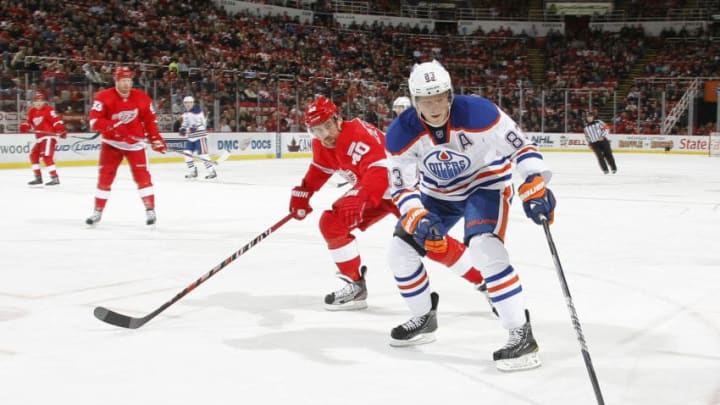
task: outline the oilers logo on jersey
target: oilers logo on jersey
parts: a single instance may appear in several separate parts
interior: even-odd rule
[[[454,151],[446,149],[441,149],[432,152],[426,156],[423,161],[423,165],[432,176],[441,180],[450,180],[460,175],[470,167],[470,159],[466,156]]]

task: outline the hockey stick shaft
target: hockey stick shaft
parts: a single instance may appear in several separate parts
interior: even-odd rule
[[[74,138],[82,140],[92,140],[98,138],[101,134],[100,132],[96,132],[94,135],[87,137],[71,135],[72,138]]]
[[[580,345],[582,355],[596,398],[598,405],[603,405],[605,404],[599,384],[581,327],[579,319],[575,309],[569,289],[567,281],[564,274],[557,250],[550,231],[549,225],[546,218],[542,218],[542,223],[545,234],[557,273],[570,315],[573,326],[576,332],[578,341]]]
[[[57,132],[53,131],[38,130],[34,130],[35,133],[44,134],[55,135],[59,133],[60,131]]]
[[[169,151],[177,153],[190,158],[196,158],[201,161],[210,163],[214,165],[218,165],[219,163],[211,159],[207,159],[200,156],[194,155],[191,153],[186,152],[182,150],[174,149],[169,149]]]
[[[104,322],[117,326],[132,329],[136,329],[142,326],[179,300],[220,271],[261,241],[269,236],[292,218],[292,214],[289,214],[283,218],[228,257],[208,272],[182,290],[171,299],[147,315],[139,318],[127,316],[100,306],[95,308],[94,313],[95,317]]]
[[[94,135],[88,137],[74,136],[71,137],[79,139],[84,140],[92,140],[97,138],[101,135],[101,131],[96,131]],[[119,126],[124,124],[124,122],[120,121],[116,121],[112,126],[113,129],[118,127]]]

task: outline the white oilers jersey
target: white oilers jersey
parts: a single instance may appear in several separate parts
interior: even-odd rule
[[[186,130],[186,135],[189,140],[197,140],[203,137],[207,136],[207,126],[206,119],[199,106],[194,106],[193,108],[183,113],[181,128]]]
[[[390,155],[391,177],[391,187],[393,199],[403,214],[413,207],[421,206],[419,192],[440,200],[462,201],[478,189],[503,189],[512,183],[513,164],[517,167],[521,180],[525,179],[529,174],[540,173],[549,181],[551,174],[537,149],[537,145],[530,141],[514,121],[489,100],[479,97],[457,95],[453,100],[448,121],[443,128],[432,128],[419,118],[415,108],[404,111],[389,127],[386,136],[386,148]]]

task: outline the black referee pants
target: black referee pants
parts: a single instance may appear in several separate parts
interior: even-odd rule
[[[604,139],[596,142],[592,142],[589,144],[596,156],[599,164],[603,172],[607,174],[608,172],[608,165],[613,174],[617,169],[612,151],[609,140]]]

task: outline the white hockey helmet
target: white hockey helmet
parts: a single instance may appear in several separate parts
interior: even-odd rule
[[[408,97],[402,96],[397,98],[396,98],[393,103],[393,109],[399,108],[403,108],[403,110],[410,107],[411,105],[411,101]]]
[[[187,96],[183,98],[183,103],[193,103],[193,105],[195,101],[193,97],[191,96]]]
[[[408,84],[412,99],[414,105],[416,101],[416,97],[421,97],[430,96],[447,92],[451,95],[453,90],[450,75],[446,69],[436,60],[414,65],[408,80]]]

